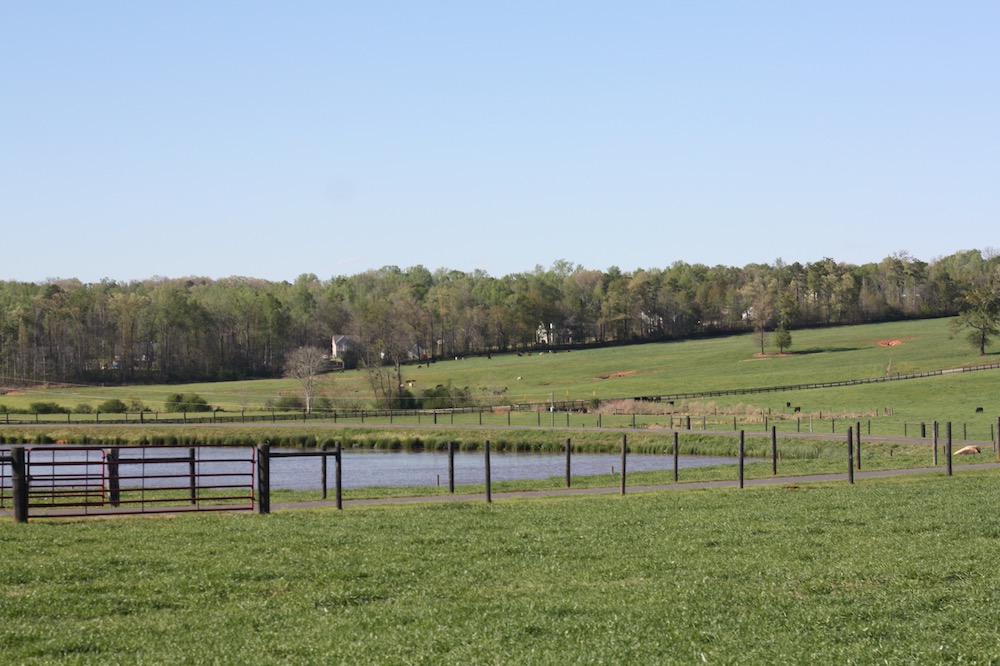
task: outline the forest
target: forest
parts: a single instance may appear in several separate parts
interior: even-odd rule
[[[783,347],[792,343],[786,332],[796,328],[958,315],[974,292],[985,284],[996,285],[1000,253],[970,249],[926,263],[900,251],[875,264],[852,265],[827,258],[810,263],[749,264],[741,268],[676,262],[666,268],[593,270],[564,261],[496,278],[484,272],[393,266],[327,279],[304,273],[293,282],[274,282],[252,278],[156,277],[140,281],[85,283],[72,279],[52,279],[43,283],[0,281],[0,385],[11,386],[56,382],[121,384],[202,381],[281,376],[288,354],[305,346],[330,350],[332,336],[347,335],[356,343],[348,365],[398,365],[412,360],[542,349],[632,343],[741,332],[756,332],[761,350],[775,339]]]

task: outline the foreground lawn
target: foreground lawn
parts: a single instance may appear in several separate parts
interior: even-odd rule
[[[993,506],[1000,473],[965,472],[951,479],[940,476],[781,488],[693,491],[484,503],[351,508],[345,511],[294,511],[269,515],[221,514],[15,524],[0,522],[0,638],[7,663],[795,663],[996,663],[1000,658],[1000,571],[993,562],[1000,546],[1000,520]]]

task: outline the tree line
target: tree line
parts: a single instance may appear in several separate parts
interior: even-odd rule
[[[644,342],[732,332],[756,332],[762,352],[770,338],[788,346],[789,336],[769,334],[801,327],[958,315],[968,311],[977,297],[995,310],[999,255],[992,251],[968,250],[928,262],[898,252],[877,263],[853,265],[827,258],[811,263],[750,264],[741,268],[677,262],[665,268],[592,270],[566,261],[496,278],[482,271],[387,267],[324,280],[307,273],[288,283],[249,278],[153,278],[141,281],[86,283],[73,279],[55,279],[42,283],[0,281],[0,384],[7,386],[43,382],[117,383],[202,381],[280,376],[292,351],[305,347],[328,349],[333,335],[349,335],[355,343],[356,362],[369,368],[398,366],[412,360],[549,348]]]

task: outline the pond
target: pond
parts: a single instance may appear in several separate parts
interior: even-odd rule
[[[342,453],[342,484],[344,488],[423,486],[448,486],[448,455],[446,451],[425,451],[346,449]],[[106,448],[39,446],[28,448],[29,473],[34,486],[66,486],[107,483]],[[185,483],[192,471],[188,448],[170,447],[125,447],[120,450],[119,475],[122,487],[140,485],[148,488],[174,486]],[[197,447],[195,451],[195,469],[201,484],[244,485],[252,483],[255,474],[254,451],[251,447]],[[565,454],[559,453],[494,452],[490,456],[492,481],[539,479],[565,476]],[[282,454],[301,454],[303,450],[274,448],[270,463],[271,489],[316,490],[322,487],[321,457],[300,455],[278,457]],[[574,477],[620,472],[621,453],[573,453],[571,458],[571,472]],[[485,480],[484,451],[456,451],[454,455],[455,485],[480,484]],[[666,470],[673,469],[673,454],[635,454],[627,456],[627,472]],[[682,455],[678,459],[678,468],[686,468],[724,464],[736,465],[736,458]],[[335,464],[332,455],[328,457],[327,486],[333,488]],[[1,486],[10,488],[10,466],[3,465]]]
[[[377,486],[446,486],[448,482],[448,455],[446,451],[418,451],[344,450],[342,454],[342,483],[344,488],[359,488]],[[490,452],[491,481],[538,479],[565,476],[565,454],[559,453]],[[292,489],[299,490],[318,489],[321,483],[319,459],[310,457],[271,459],[271,481],[273,489]],[[620,472],[621,454],[574,453],[571,457],[571,471],[573,476],[599,475]],[[456,485],[484,483],[485,478],[484,451],[455,451],[454,461]],[[673,456],[669,454],[628,454],[626,472],[665,470],[673,470]],[[736,464],[736,458],[700,456],[678,456],[678,468],[687,468],[723,464]],[[331,458],[328,463],[329,485],[333,484],[334,462]]]

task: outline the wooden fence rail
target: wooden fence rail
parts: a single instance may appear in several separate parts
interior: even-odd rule
[[[256,502],[245,508],[255,508],[259,514],[271,513],[271,472],[273,459],[297,457],[319,457],[323,499],[327,499],[327,459],[333,457],[335,464],[334,485],[336,509],[343,510],[342,445],[338,440],[332,449],[301,451],[277,451],[266,441],[255,446],[255,456],[244,458],[253,462],[255,469]],[[10,498],[15,522],[28,523],[32,492],[32,463],[26,453],[29,447],[14,445],[0,459],[1,474],[0,499]],[[111,479],[113,487],[105,485],[99,492],[101,497],[110,497],[109,506],[115,508],[119,506],[118,496],[127,489],[118,485],[119,477],[116,466],[129,460],[118,456],[118,449],[95,446],[91,447],[70,447],[62,451],[94,450],[103,453],[101,465],[107,470],[97,475],[107,484]],[[846,428],[847,478],[849,483],[855,483],[855,470],[862,470],[862,441],[859,422]],[[736,480],[740,489],[745,486],[746,430],[736,432]],[[492,503],[491,443],[485,439],[483,450],[483,465],[485,502]],[[617,471],[620,495],[626,494],[629,447],[627,436],[622,434],[620,467]],[[947,475],[953,476],[952,424],[948,422],[945,429],[944,464]],[[777,478],[780,455],[776,431],[773,427],[770,432],[770,473]],[[452,442],[448,447],[448,493],[455,494],[455,446]],[[568,437],[565,441],[565,488],[572,487],[572,441]],[[672,451],[674,483],[679,482],[679,440],[682,434],[674,430]],[[176,459],[159,457],[160,462],[192,462],[190,475],[194,476],[193,461],[206,459],[192,451],[189,456]],[[937,423],[934,423],[934,467],[938,466]],[[41,447],[48,451],[59,452],[61,447]],[[163,511],[177,511],[176,507],[164,507]],[[202,510],[219,510],[215,507]],[[844,441],[840,436],[834,440]]]

